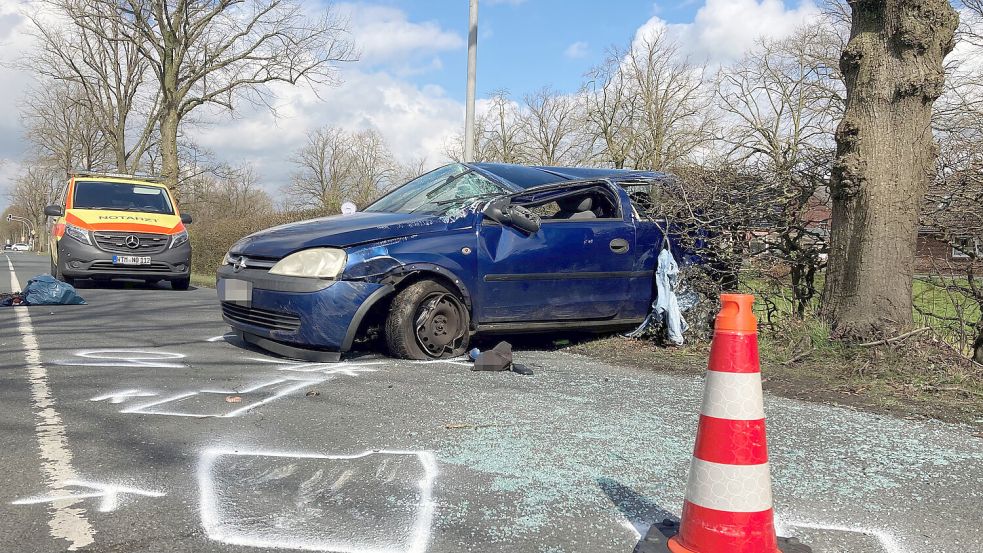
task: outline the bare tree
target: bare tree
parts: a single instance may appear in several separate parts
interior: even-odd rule
[[[49,80],[29,91],[22,104],[21,113],[26,138],[32,145],[36,156],[41,160],[50,163],[65,173],[75,169],[103,169],[111,157],[111,149],[92,114],[86,107],[77,86],[70,82]]]
[[[352,146],[349,151],[351,158],[351,177],[346,187],[344,199],[353,202],[358,206],[363,207],[369,204],[393,186],[393,179],[396,168],[396,163],[390,149],[381,135],[374,128],[353,133],[351,137]]]
[[[60,168],[48,166],[39,162],[25,163],[26,169],[15,178],[12,189],[8,193],[10,202],[22,216],[28,219],[32,222],[37,233],[38,245],[43,252],[44,245],[43,241],[46,218],[43,208],[54,203],[66,183],[64,174],[60,172]]]
[[[631,91],[628,83],[621,69],[621,64],[625,54],[617,50],[612,50],[602,64],[590,70],[586,75],[587,81],[581,89],[586,103],[586,130],[600,146],[600,157],[618,169],[624,168],[631,152],[635,149],[636,136],[634,123],[637,109],[637,96]]]
[[[828,169],[833,156],[833,131],[842,111],[841,85],[832,66],[837,43],[825,23],[800,28],[790,37],[779,40],[763,40],[737,63],[721,71],[718,93],[722,111],[730,116],[722,137],[738,164],[751,168],[760,177],[753,186],[760,204],[753,209],[767,225],[769,232],[760,238],[772,255],[791,268],[792,297],[798,317],[803,317],[810,302],[817,293],[816,277],[823,268],[826,250],[825,230],[819,220],[828,207]]]
[[[707,145],[713,136],[713,114],[707,109],[711,101],[712,90],[707,86],[705,67],[695,65],[682,55],[679,45],[671,39],[664,28],[652,34],[638,39],[628,52],[621,69],[632,93],[636,95],[636,105],[634,125],[635,133],[634,148],[631,154],[635,168],[664,171],[684,161],[701,147]]]
[[[123,20],[79,8],[75,0],[45,0],[59,13],[65,16],[72,26],[52,25],[50,21],[32,18],[40,47],[30,61],[30,67],[45,77],[71,84],[78,111],[88,111],[86,123],[100,132],[111,150],[115,169],[123,173],[134,172],[140,167],[145,153],[153,144],[159,106],[159,91],[145,82],[149,67],[148,61],[142,59],[140,37],[128,37],[123,33]]]
[[[524,110],[520,117],[524,132],[527,138],[527,161],[535,164],[551,166],[562,165],[575,165],[584,160],[585,144],[583,105],[581,97],[572,95],[564,95],[546,87],[524,97]]]
[[[477,155],[480,151],[480,160],[495,161],[505,163],[522,163],[525,158],[526,137],[520,124],[520,114],[519,107],[510,97],[510,93],[505,90],[498,90],[491,96],[487,113],[477,121],[476,128],[480,147],[475,149]]]
[[[177,0],[171,3],[160,0],[60,0],[65,9],[79,15],[72,20],[80,22],[84,32],[93,33],[105,40],[125,40],[136,46],[156,79],[160,95],[159,128],[161,167],[168,186],[177,187],[180,169],[178,143],[179,127],[188,115],[204,105],[215,105],[233,112],[240,101],[269,105],[273,93],[269,85],[273,83],[336,83],[336,63],[353,59],[353,46],[345,36],[345,24],[328,5],[319,15],[310,13],[294,0]],[[111,20],[113,33],[106,32],[105,26],[92,23],[103,18]]]
[[[833,205],[830,261],[823,296],[823,311],[839,338],[863,340],[897,331],[913,324],[912,284],[917,225],[922,200],[934,171],[935,155],[931,125],[933,102],[944,92],[943,58],[952,50],[959,16],[946,0],[891,0],[863,2],[852,0],[852,35],[839,63],[846,82],[847,101],[845,114],[837,130],[837,158],[833,168],[832,189]]]

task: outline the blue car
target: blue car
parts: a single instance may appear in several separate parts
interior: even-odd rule
[[[250,235],[232,246],[216,276],[224,319],[245,342],[288,357],[314,361],[337,361],[358,339],[380,334],[392,356],[413,359],[435,359],[461,356],[473,335],[571,330],[620,330],[637,326],[646,316],[653,300],[656,259],[667,240],[659,223],[640,216],[652,203],[651,189],[661,186],[668,177],[660,173],[621,170],[543,167],[480,163],[454,163],[431,171],[401,186],[359,212],[279,226]]]

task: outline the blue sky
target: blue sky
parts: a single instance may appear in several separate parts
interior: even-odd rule
[[[689,2],[655,4],[645,0],[527,0],[519,2],[504,0],[479,0],[478,95],[485,96],[500,88],[509,89],[516,97],[547,84],[561,91],[574,92],[580,84],[583,73],[603,59],[606,48],[612,45],[625,47],[640,27],[655,15],[671,23],[691,22],[701,3]],[[395,0],[384,3],[405,11],[411,20],[437,22],[442,28],[456,31],[463,37],[467,36],[468,0],[449,0],[427,1]],[[440,70],[410,77],[417,84],[433,83],[445,88],[450,96],[463,101],[466,72],[466,50],[441,55],[443,66]]]

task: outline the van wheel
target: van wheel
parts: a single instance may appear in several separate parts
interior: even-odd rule
[[[191,281],[190,277],[186,278],[183,278],[171,280],[172,289],[176,290],[185,291],[189,289]]]
[[[71,277],[65,276],[62,270],[61,265],[56,263],[52,262],[53,268],[52,274],[56,279],[61,281],[73,287],[77,284],[75,278]]]
[[[390,353],[393,357],[420,360],[457,357],[461,355],[468,349],[470,320],[468,311],[461,300],[456,294],[437,282],[426,280],[411,285],[397,294],[393,301],[385,326],[385,338]]]

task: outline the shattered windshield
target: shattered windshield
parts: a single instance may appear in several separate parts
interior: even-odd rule
[[[476,200],[509,193],[507,189],[484,177],[462,164],[452,164],[437,169],[416,178],[370,205],[363,211],[370,212],[415,213],[440,215]]]

